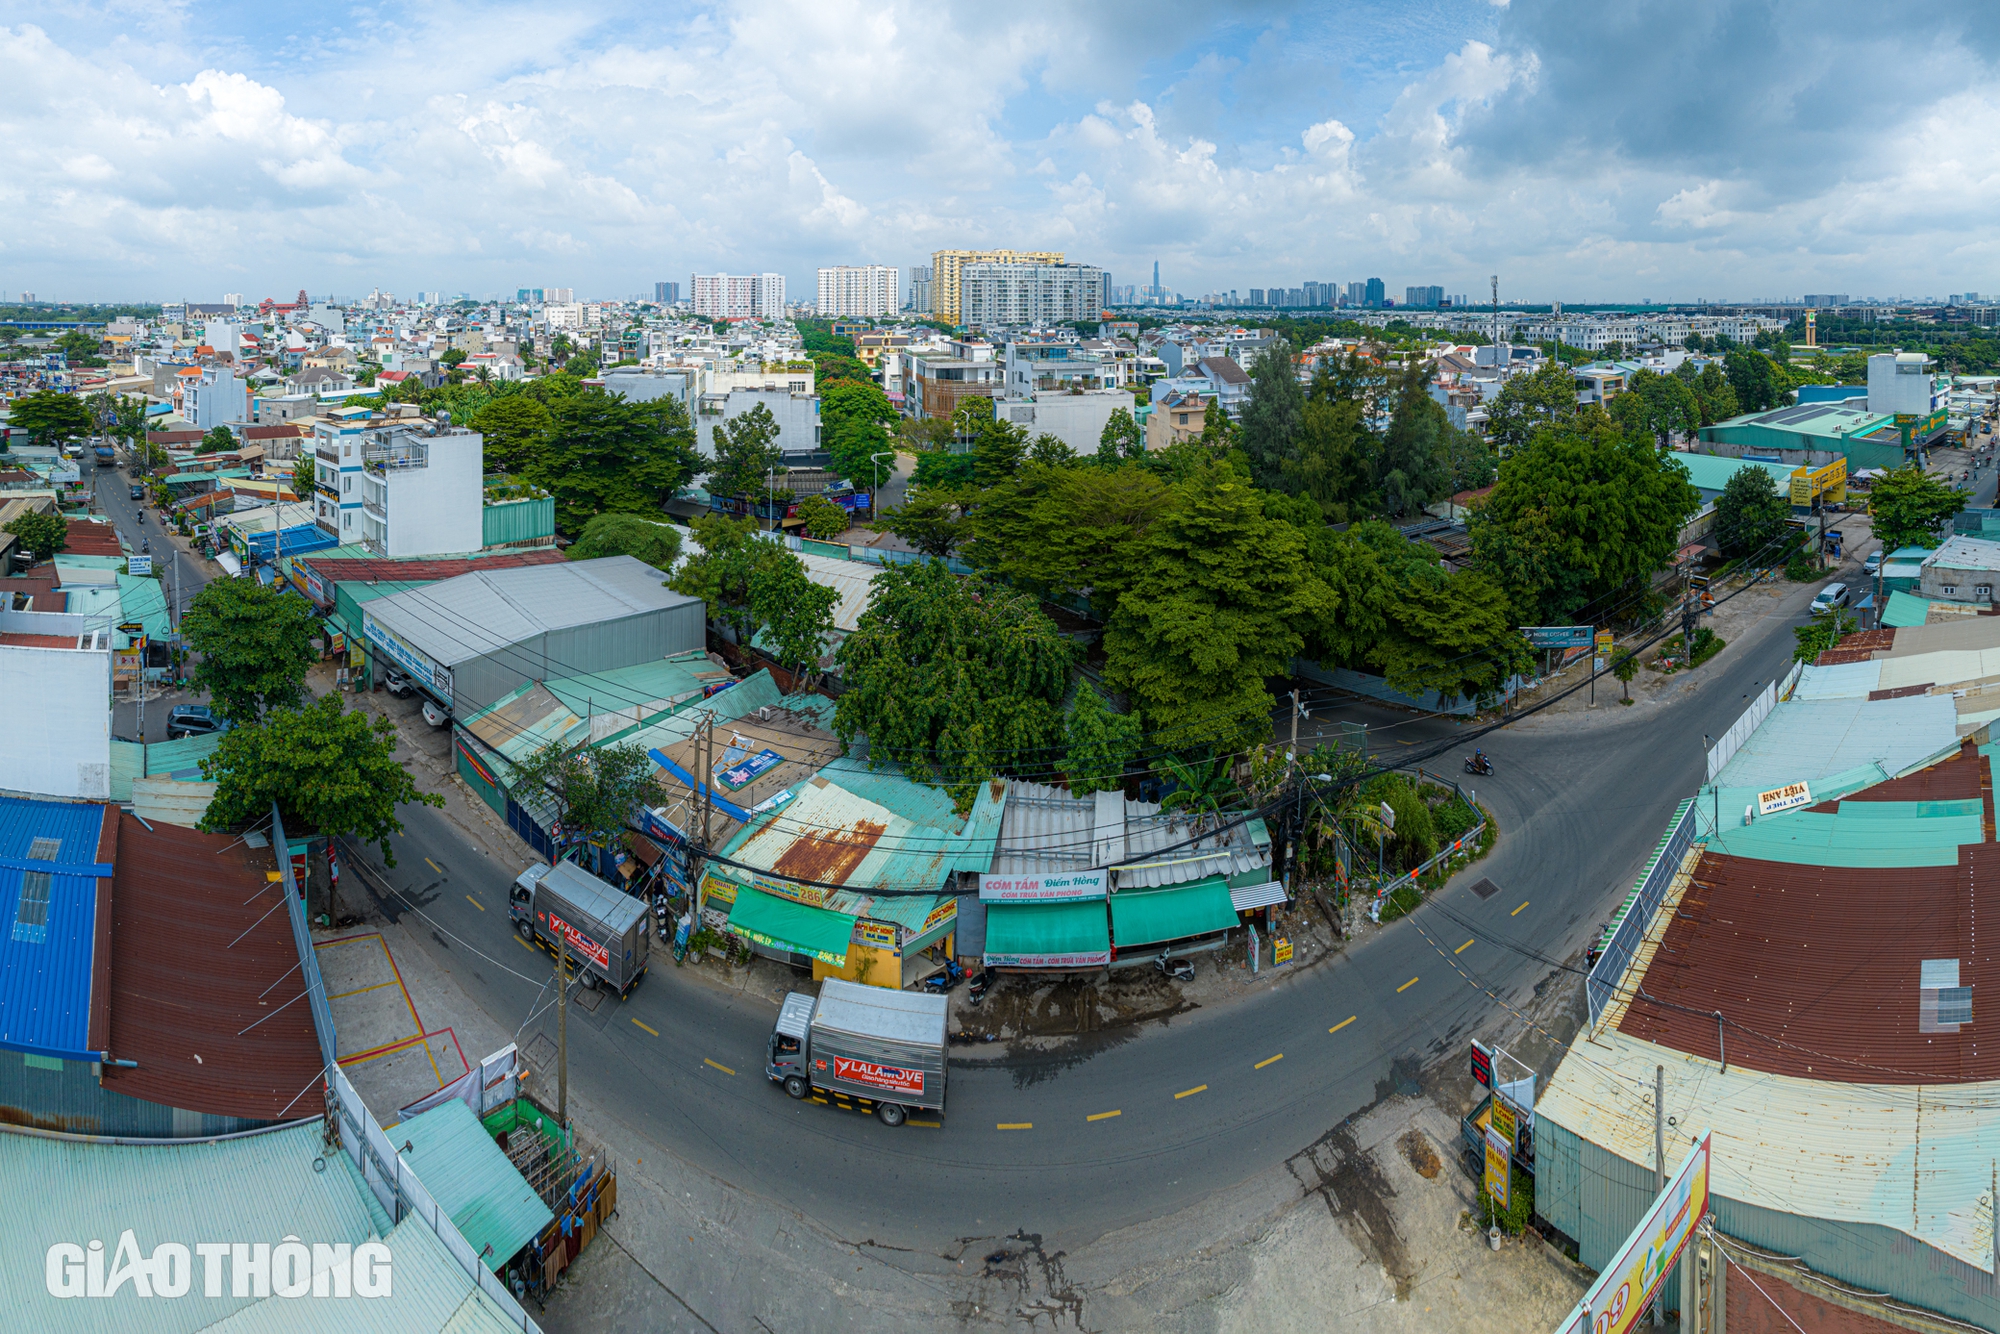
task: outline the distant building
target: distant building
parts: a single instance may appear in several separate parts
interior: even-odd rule
[[[574,289],[564,288],[551,288],[546,290],[548,302],[568,304],[575,301]]]
[[[924,314],[932,311],[932,266],[914,266],[911,270],[908,304],[907,309],[914,313]]]
[[[195,427],[203,431],[250,420],[250,396],[247,378],[237,376],[229,367],[201,367],[197,375],[181,377],[181,414]]]
[[[1941,405],[1944,395],[1931,371],[1931,360],[1921,352],[1875,354],[1868,357],[1868,408],[1870,412],[1927,418]]]
[[[1369,278],[1365,283],[1363,304],[1366,308],[1377,309],[1384,307],[1386,299],[1386,289],[1383,280],[1379,278]]]
[[[965,266],[975,264],[1061,265],[1065,258],[1063,252],[1020,252],[1008,250],[975,251],[971,250],[940,250],[933,253],[931,300],[931,312],[941,319],[955,324],[965,322],[962,317],[961,275]]]
[[[1414,308],[1434,309],[1444,305],[1444,294],[1441,286],[1430,285],[1428,286],[1410,286],[1406,288],[1405,306]]]
[[[785,311],[785,277],[781,274],[767,272],[753,275],[733,275],[725,273],[692,275],[690,289],[694,313],[698,316],[726,319],[782,318]]]
[[[960,271],[960,323],[987,328],[1006,326],[1020,327],[1100,320],[1103,312],[1103,271],[1095,266],[1057,263],[982,262],[964,265]]]
[[[659,281],[655,283],[655,302],[664,305],[670,305],[677,304],[680,299],[680,286],[679,282]]]
[[[1366,304],[1367,294],[1367,284],[1363,282],[1349,282],[1346,288],[1345,304],[1350,307],[1359,308]]]
[[[896,314],[899,305],[900,283],[899,271],[896,267],[870,264],[821,267],[817,270],[817,310],[821,318],[842,317],[880,318]]]
[[[517,291],[517,303],[525,305],[540,305],[544,300],[544,288],[522,288]]]
[[[1204,428],[1208,401],[1198,391],[1168,392],[1155,401],[1146,422],[1145,443],[1149,451],[1162,450],[1179,441],[1199,439]]]

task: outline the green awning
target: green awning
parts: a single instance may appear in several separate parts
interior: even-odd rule
[[[1156,890],[1122,890],[1110,896],[1112,935],[1120,951],[1147,945],[1215,933],[1237,926],[1239,920],[1232,903],[1226,879],[1219,876],[1185,885]]]
[[[1101,967],[1109,962],[1110,948],[1104,904],[1102,899],[1071,902],[1045,903],[987,903],[984,961],[987,965],[1036,968]]]
[[[854,916],[791,901],[747,887],[740,887],[726,926],[729,931],[772,948],[805,954],[843,968],[856,920]]]

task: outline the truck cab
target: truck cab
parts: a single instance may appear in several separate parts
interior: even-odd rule
[[[517,877],[510,888],[509,907],[510,920],[517,926],[532,921],[532,908],[534,888],[550,869],[546,863],[537,863]]]
[[[814,997],[801,993],[789,993],[785,999],[767,1048],[767,1075],[775,1082],[782,1083],[793,1098],[804,1097],[810,1086],[807,1059],[809,1028],[814,1006]]]

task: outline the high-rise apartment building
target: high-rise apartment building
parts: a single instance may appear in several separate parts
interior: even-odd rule
[[[955,322],[987,328],[1101,320],[1103,309],[1104,271],[1095,266],[1063,263],[985,262],[962,265],[959,274],[962,309]]]
[[[570,304],[575,302],[574,289],[564,288],[549,288],[547,292],[547,301],[554,303]]]
[[[1384,281],[1379,278],[1369,278],[1364,285],[1362,306],[1372,309],[1378,309],[1384,306],[1386,299],[1386,290]]]
[[[931,288],[931,312],[940,319],[955,323],[962,323],[961,273],[964,267],[973,264],[1032,265],[1063,265],[1063,252],[1019,252],[1008,250],[979,251],[965,250],[940,250],[933,253]]]
[[[782,318],[785,310],[785,280],[782,274],[735,275],[719,273],[692,275],[690,282],[690,291],[695,315],[711,318],[737,319],[760,318]]]
[[[1265,295],[1265,289],[1254,289],[1249,289],[1249,297],[1248,304],[1252,306],[1262,306],[1266,304]]]
[[[538,288],[522,288],[517,290],[516,300],[518,304],[529,305],[538,305],[544,303],[544,289]]]
[[[1444,300],[1442,287],[1437,285],[1406,287],[1405,305],[1409,307],[1434,309],[1440,307]]]
[[[896,314],[899,305],[900,279],[898,267],[871,264],[822,267],[817,270],[817,307],[820,317],[882,317]]]
[[[920,314],[929,313],[932,309],[932,266],[913,266],[910,272],[910,285],[907,309]]]
[[[676,304],[680,299],[680,286],[679,282],[663,281],[655,281],[655,300],[656,304],[669,305]]]
[[[1366,299],[1366,284],[1362,282],[1349,282],[1346,286],[1345,304],[1350,307],[1358,308],[1364,306]]]

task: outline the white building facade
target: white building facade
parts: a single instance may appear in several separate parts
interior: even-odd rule
[[[960,270],[961,323],[988,328],[1051,325],[1073,321],[1101,320],[1104,271],[1095,266],[1063,263],[971,263]]]
[[[786,300],[785,279],[782,274],[768,272],[754,275],[710,274],[691,275],[690,290],[694,313],[698,316],[727,319],[784,318]]]
[[[371,432],[363,448],[361,540],[380,555],[393,559],[479,552],[483,546],[482,435],[462,428],[429,428]]]
[[[817,272],[817,310],[821,317],[855,317],[876,318],[897,314],[901,272],[894,266],[872,265],[820,267]]]

